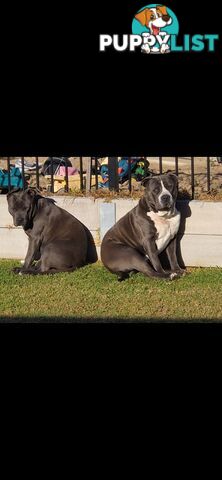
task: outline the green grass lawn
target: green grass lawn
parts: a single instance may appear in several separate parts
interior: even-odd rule
[[[111,321],[130,321],[134,320],[139,321],[189,321],[222,320],[222,269],[217,268],[195,269],[189,269],[190,274],[173,282],[156,280],[147,278],[140,274],[133,275],[126,281],[119,283],[115,275],[110,274],[99,262],[94,265],[85,267],[72,273],[67,273],[48,276],[19,276],[12,273],[10,268],[21,265],[16,261],[0,260],[0,321],[8,321],[37,319],[41,317],[50,320],[58,319],[64,321],[91,319],[98,321],[106,318]]]

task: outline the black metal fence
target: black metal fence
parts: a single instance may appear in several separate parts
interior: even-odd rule
[[[19,170],[20,172],[20,180],[16,179],[16,182],[14,176],[16,172],[12,168],[15,161],[9,156],[6,162],[7,164],[6,169],[0,170],[0,190],[3,194],[15,187],[26,188],[30,181],[31,176],[32,182],[39,190],[41,188],[40,181],[43,177],[47,180],[47,190],[52,193],[70,192],[73,188],[82,191],[98,190],[101,186],[99,181],[101,173],[101,161],[100,157],[79,157],[79,163],[76,174],[72,178],[69,174],[69,164],[67,160],[63,160],[64,172],[63,176],[59,179],[54,167],[54,157],[49,157],[47,165],[52,167],[48,169],[48,175],[41,170],[42,166],[39,161],[39,157],[35,157],[35,164],[31,172],[27,172],[27,166],[24,157],[21,157]],[[108,168],[109,190],[119,191],[121,187],[118,174],[118,157],[108,157]],[[189,191],[191,198],[195,198],[196,185],[195,176],[195,157],[186,157],[186,164],[189,168],[189,173],[186,173],[189,185]],[[212,186],[211,184],[212,178],[211,171],[212,167],[210,157],[205,157],[204,164],[204,191],[210,192]],[[161,174],[167,172],[164,162],[163,157],[156,157],[156,162],[155,171],[150,168],[148,174],[157,173]],[[180,162],[179,157],[172,157],[170,171],[174,172],[178,177],[180,187]],[[127,188],[131,193],[132,189],[132,180],[133,176],[131,168],[132,162],[132,158],[128,158],[128,169]],[[142,157],[149,162],[149,157]],[[83,158],[87,158],[84,162],[83,166]],[[68,157],[61,157],[64,159]]]
[[[190,180],[191,194],[192,200],[195,196],[195,168],[194,170],[195,162],[195,157],[190,157]],[[206,157],[206,192],[210,192],[211,188],[211,166],[210,157]],[[116,178],[117,174],[117,162],[116,157],[111,157],[112,165],[111,162],[109,166],[112,173],[112,178]],[[169,170],[173,172],[179,177],[179,157],[174,157],[174,168]],[[159,163],[156,173],[162,174],[164,173],[163,164],[163,157],[159,157]],[[132,189],[132,183],[131,168],[129,168],[129,183],[128,187],[131,192]],[[110,188],[117,190],[119,190],[119,187],[116,188],[116,184],[115,181],[111,182],[110,180]],[[189,158],[185,159],[189,162]],[[127,162],[131,162],[130,158]],[[153,173],[152,171],[149,173]],[[145,157],[148,158],[150,157]]]

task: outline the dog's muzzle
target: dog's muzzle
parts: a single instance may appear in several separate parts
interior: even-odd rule
[[[160,197],[160,202],[161,206],[163,209],[166,208],[170,208],[172,206],[173,202],[172,196],[167,194],[165,194]]]

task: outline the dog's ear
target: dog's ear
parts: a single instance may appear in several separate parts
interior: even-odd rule
[[[35,188],[28,187],[25,191],[27,192],[25,193],[28,193],[30,197],[33,197],[37,195],[37,192]]]
[[[22,191],[21,190],[21,188],[13,188],[12,190],[7,193],[7,198],[10,198],[8,197],[15,193],[18,192]]]
[[[140,12],[135,15],[135,18],[144,26],[146,25],[148,28],[148,22],[150,18],[150,13],[151,13],[149,9],[147,8],[144,9]]]
[[[161,13],[162,16],[164,16],[168,15],[167,7],[166,6],[162,6],[158,5],[156,8],[156,10],[160,13]]]
[[[178,191],[179,185],[178,179],[178,176],[172,173],[166,173],[166,174],[170,179],[173,183],[175,191],[179,192]]]
[[[170,172],[168,173],[167,171],[166,175],[171,178],[172,178],[173,181],[178,184],[178,178],[176,174]]]
[[[151,180],[152,176],[149,176],[145,178],[141,181],[141,185],[145,187],[146,187],[149,181]]]

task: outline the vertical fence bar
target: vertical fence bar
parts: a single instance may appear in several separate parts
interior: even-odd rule
[[[159,157],[159,173],[162,174],[163,172],[162,157],[163,156]]]
[[[90,157],[90,190],[91,192],[92,184],[92,173],[93,169],[92,171],[93,163],[93,157]]]
[[[53,165],[53,159],[51,156],[51,193],[54,193],[54,180]]]
[[[38,190],[39,188],[39,159],[40,158],[36,157],[36,186]]]
[[[25,179],[24,164],[24,157],[21,157],[22,167],[22,178],[23,186],[22,188],[24,191],[25,187]]]
[[[98,188],[98,160],[96,156],[95,158],[95,179],[96,191]]]
[[[192,199],[194,199],[195,190],[194,179],[195,181],[194,172],[194,157],[191,157],[191,189]]]
[[[80,190],[83,191],[83,160],[81,156],[80,159]]]
[[[129,157],[128,162],[128,169],[129,175],[128,173],[129,181],[129,190],[131,194],[132,188],[132,177],[131,166],[132,160],[131,162],[131,157]]]
[[[210,171],[210,157],[207,157],[207,190],[209,193],[211,186]]]
[[[91,188],[91,183],[92,167],[92,157],[86,157],[85,156],[85,161],[86,159],[87,158],[87,163],[86,180],[86,191],[89,192]]]
[[[175,157],[175,172],[178,177],[179,170],[178,167],[178,157]]]
[[[65,159],[65,192],[68,193],[69,189],[69,185],[68,170],[67,159]]]
[[[118,172],[118,157],[108,157],[108,165],[109,183],[109,190],[113,190],[117,192],[119,191]]]
[[[8,189],[10,192],[11,188],[11,180],[10,165],[10,157],[7,157],[7,164],[8,180]]]

